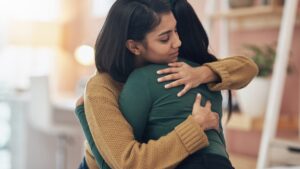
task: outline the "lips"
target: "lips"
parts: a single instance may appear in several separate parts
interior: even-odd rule
[[[170,54],[170,56],[178,56],[179,52],[180,51],[176,51],[176,52]]]

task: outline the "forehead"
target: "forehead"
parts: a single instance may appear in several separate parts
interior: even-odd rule
[[[150,33],[155,34],[159,34],[165,31],[171,30],[175,28],[176,26],[176,20],[173,14],[171,13],[173,12],[168,12],[170,13],[163,14],[161,15],[161,19],[160,24],[155,27]]]

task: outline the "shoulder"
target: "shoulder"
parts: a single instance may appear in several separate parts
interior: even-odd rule
[[[100,94],[99,93],[99,92],[103,92],[103,90],[107,90],[117,94],[121,88],[122,83],[119,83],[111,78],[111,76],[107,73],[99,72],[95,72],[90,78],[87,83],[86,85],[85,94],[89,96],[90,95]]]
[[[157,64],[150,64],[145,66],[144,66],[140,68],[135,69],[130,75],[127,81],[132,80],[149,80],[156,79],[158,76],[156,72],[159,70],[167,67],[167,65]]]
[[[88,90],[93,90],[97,87],[102,86],[108,86],[112,83],[114,83],[110,77],[107,73],[103,73],[95,72],[89,79],[87,83],[86,88]]]

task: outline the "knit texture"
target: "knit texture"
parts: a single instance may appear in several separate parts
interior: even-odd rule
[[[207,146],[208,144],[207,138],[202,129],[194,122],[192,118],[187,119],[172,132],[156,141],[150,141],[146,144],[142,144],[136,141],[134,138],[131,126],[126,121],[119,110],[118,104],[117,100],[121,89],[121,85],[112,80],[108,74],[104,73],[98,73],[93,76],[87,84],[85,98],[85,110],[88,123],[95,143],[102,156],[111,168],[118,169],[132,169],[173,168],[181,161],[189,155],[202,148]],[[91,155],[91,150],[87,146],[86,151],[86,155],[87,163],[90,168],[95,167],[95,163]],[[184,134],[189,131],[189,135]]]
[[[233,56],[218,61],[204,64],[206,66],[207,66],[213,70],[214,72],[218,74],[221,79],[221,83],[212,83],[208,84],[209,88],[213,91],[215,91],[227,89],[239,89],[245,87],[258,73],[258,68],[257,66],[250,58],[242,56]]]
[[[107,73],[96,73],[88,82],[86,88],[86,92],[84,96],[86,118],[93,138],[97,148],[108,165],[114,169],[154,169],[174,168],[184,159],[189,155],[202,148],[208,145],[207,138],[202,128],[190,117],[176,127],[173,131],[157,140],[151,140],[146,144],[142,144],[136,141],[131,127],[122,115],[119,109],[118,100],[119,94],[122,88],[122,84],[115,82]],[[236,88],[240,88],[248,84],[257,73],[257,67],[250,59],[242,57],[233,57],[208,64],[205,64],[218,74],[221,79],[220,83],[210,84],[210,88],[214,90]],[[86,144],[86,160],[90,169],[98,168],[94,158],[88,145]]]

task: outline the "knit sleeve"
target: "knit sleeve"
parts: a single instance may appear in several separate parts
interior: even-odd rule
[[[220,82],[216,83],[212,83],[208,84],[209,88],[214,91],[226,89],[239,89],[244,87],[256,76],[258,72],[258,68],[256,64],[249,58],[241,56],[232,56],[234,57],[230,57],[213,62],[204,64],[205,65],[212,69],[214,72],[218,74],[221,80]]]
[[[94,78],[88,82],[85,95],[85,108],[87,120],[96,146],[105,160],[111,168],[118,169],[138,169],[169,168],[173,168],[180,162],[190,154],[208,145],[208,140],[202,128],[190,117],[175,128],[175,130],[157,140],[151,140],[147,143],[141,143],[135,140],[132,128],[124,118],[120,112],[117,100],[118,96],[114,91],[111,84],[107,85],[100,80]],[[91,159],[87,159],[89,162]]]

